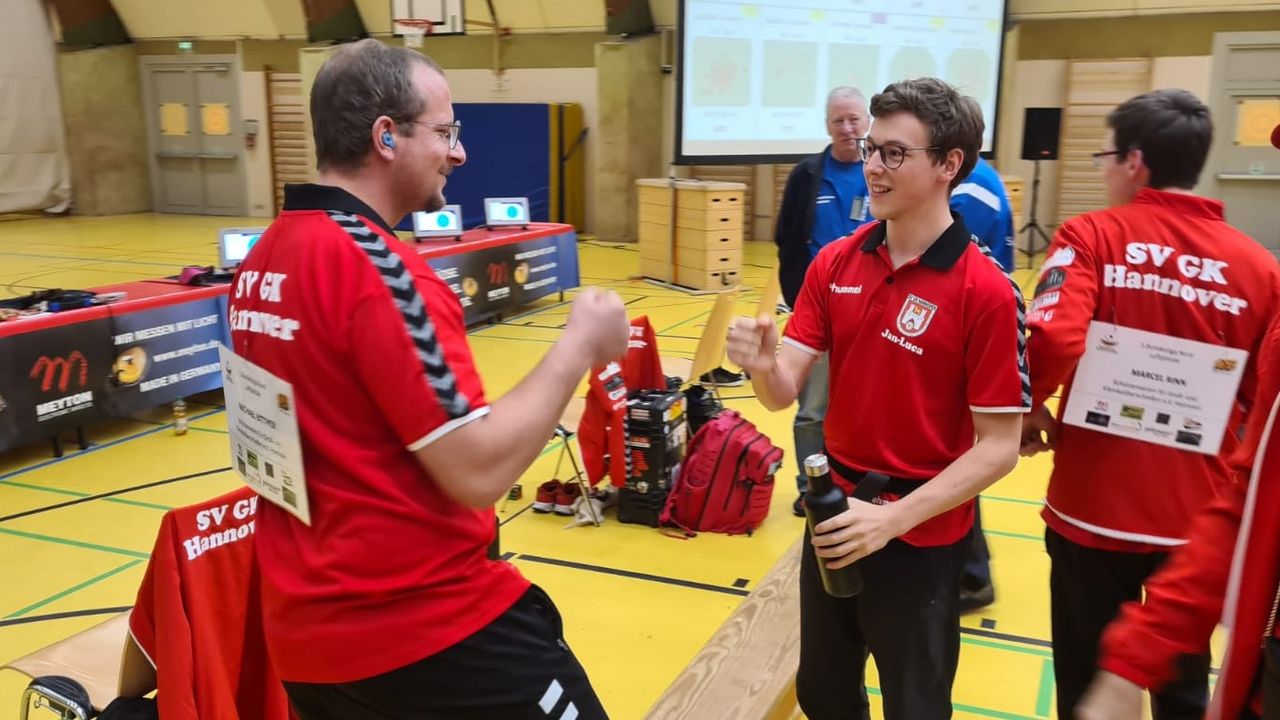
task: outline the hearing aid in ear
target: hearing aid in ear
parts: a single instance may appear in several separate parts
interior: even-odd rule
[[[385,131],[382,135],[382,141],[385,147],[392,149],[395,147],[395,141],[393,136],[390,131]]]

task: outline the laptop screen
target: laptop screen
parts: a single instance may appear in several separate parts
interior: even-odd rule
[[[224,269],[231,269],[237,267],[245,258],[250,250],[265,230],[265,228],[240,228],[238,229],[226,229],[220,230],[220,267]]]

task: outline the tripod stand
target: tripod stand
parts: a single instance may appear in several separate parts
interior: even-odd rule
[[[1036,159],[1034,165],[1032,191],[1028,222],[1018,231],[1018,235],[1027,234],[1025,249],[1019,247],[1019,251],[1026,255],[1029,270],[1032,266],[1032,259],[1038,251],[1036,247],[1038,237],[1043,243],[1043,249],[1047,249],[1050,243],[1050,239],[1037,220],[1037,214],[1038,191],[1040,183],[1040,160]]]

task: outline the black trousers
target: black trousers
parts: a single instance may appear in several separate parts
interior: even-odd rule
[[[607,716],[584,671],[563,639],[561,617],[548,596],[538,586],[532,586],[511,609],[474,635],[440,653],[382,675],[349,683],[336,684],[284,683],[294,710],[300,720],[573,720],[607,720]]]
[[[1129,553],[1092,549],[1077,544],[1046,528],[1046,547],[1051,560],[1051,620],[1058,712],[1059,718],[1070,718],[1096,672],[1099,642],[1106,627],[1118,614],[1122,603],[1141,600],[1143,583],[1167,560],[1168,553]],[[1179,657],[1177,678],[1152,698],[1153,717],[1157,720],[1198,720],[1204,716],[1208,700],[1209,649],[1206,644],[1203,654]]]
[[[952,716],[951,692],[959,654],[959,583],[970,540],[968,536],[951,546],[920,548],[895,540],[858,563],[867,585],[860,595],[845,599],[829,596],[822,587],[816,558],[807,531],[801,564],[801,651],[796,683],[798,702],[809,720],[870,719],[865,683],[865,666],[868,655],[874,656],[879,674],[885,720],[944,720]]]

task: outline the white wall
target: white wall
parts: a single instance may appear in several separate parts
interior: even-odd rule
[[[1003,157],[998,158],[997,166],[1002,174],[1022,177],[1025,181],[1025,192],[1023,206],[1023,223],[1029,218],[1034,168],[1033,162],[1020,159],[1024,120],[1024,112],[1027,107],[1063,107],[1066,97],[1067,60],[1026,60],[1015,63],[1013,107],[1001,120],[1000,135],[1007,140],[1000,143]],[[1038,195],[1037,217],[1041,225],[1046,227],[1056,222],[1057,210],[1058,163],[1054,161],[1041,161],[1041,182]]]
[[[597,70],[593,68],[537,69],[510,69],[500,76],[487,69],[447,69],[446,73],[452,92],[454,102],[519,102],[576,103],[582,106],[587,133],[582,150],[585,154],[585,226],[581,231],[594,232],[596,215],[594,202],[597,172],[594,135],[597,124]],[[482,148],[468,148],[469,153],[482,152]]]
[[[247,215],[255,217],[270,217],[273,213],[273,183],[271,163],[270,132],[266,98],[266,74],[261,71],[245,71],[241,73],[240,90],[240,115],[243,120],[258,120],[259,130],[256,147],[243,149],[245,164],[246,201]],[[243,125],[235,133],[242,135]]]
[[[1154,58],[1152,72],[1152,89],[1171,88],[1179,88],[1189,91],[1206,104],[1210,104],[1210,93],[1212,62],[1213,56],[1191,56],[1189,57],[1162,57]]]
[[[996,163],[1001,173],[1023,177],[1027,184],[1024,205],[1024,216],[1029,212],[1034,163],[1020,159],[1024,112],[1026,107],[1063,107],[1065,103],[1068,60],[1024,60],[1015,63],[1013,110],[1001,118],[1001,155]],[[1151,89],[1178,87],[1189,91],[1208,104],[1212,56],[1191,56],[1187,57],[1159,57],[1153,59]],[[1041,182],[1037,212],[1039,221],[1046,226],[1057,222],[1058,163],[1054,161],[1041,162]]]

